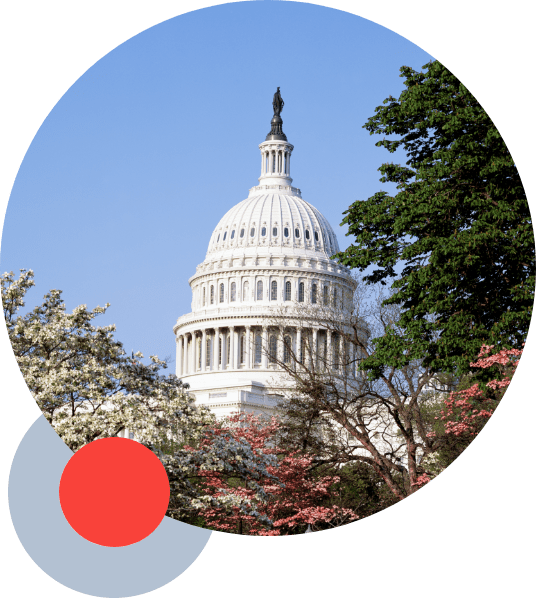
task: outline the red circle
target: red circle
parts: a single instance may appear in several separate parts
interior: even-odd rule
[[[80,535],[91,542],[104,546],[114,547],[125,546],[138,542],[152,533],[158,526],[165,515],[169,503],[170,489],[165,469],[155,454],[134,440],[115,437],[96,440],[85,446],[72,456],[63,471],[59,487],[59,496],[62,510],[71,527]]]

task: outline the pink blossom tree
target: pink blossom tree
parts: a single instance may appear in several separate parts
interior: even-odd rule
[[[200,472],[201,482],[205,492],[213,495],[219,505],[232,494],[235,500],[230,502],[228,507],[217,506],[213,508],[204,509],[202,515],[207,526],[214,529],[239,534],[274,536],[301,533],[309,526],[313,530],[337,526],[357,519],[357,515],[351,510],[335,506],[324,506],[332,497],[332,488],[340,479],[336,476],[315,477],[310,473],[314,456],[296,452],[288,452],[278,447],[277,434],[280,423],[274,418],[266,422],[251,414],[236,414],[214,428],[213,433],[205,438],[204,443],[210,443],[217,434],[231,434],[235,440],[248,443],[257,454],[272,457],[272,464],[267,466],[268,476],[260,476],[254,471],[237,478],[235,474],[228,476],[225,472],[205,470]]]
[[[471,367],[490,371],[493,378],[486,383],[474,383],[468,388],[450,393],[443,401],[440,414],[435,418],[436,424],[435,429],[427,434],[427,440],[433,444],[436,451],[447,455],[448,463],[460,455],[482,429],[494,412],[507,389],[516,370],[522,351],[515,349],[503,349],[496,353],[492,353],[494,345],[483,345],[475,362],[471,363]],[[432,473],[428,472],[419,477],[416,485],[421,486],[430,481]]]

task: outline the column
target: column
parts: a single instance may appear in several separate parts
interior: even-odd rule
[[[219,331],[219,327],[214,329],[213,353],[213,370],[217,372],[220,368],[219,361],[219,338],[220,336]]]
[[[235,362],[235,368],[238,369],[241,367],[240,356],[240,348],[241,334],[241,330],[239,327],[235,332],[235,342],[234,346]]]
[[[229,336],[230,340],[229,347],[229,369],[233,370],[236,369],[235,353],[234,348],[235,341],[234,326],[229,326]]]
[[[298,362],[303,363],[305,359],[305,355],[302,351],[302,327],[297,327],[296,340],[296,354]]]
[[[182,374],[182,336],[178,335],[176,339],[176,376],[180,378]]]
[[[222,332],[222,336],[221,340],[222,346],[222,358],[221,369],[223,370],[227,369],[227,333]]]
[[[201,369],[200,367],[201,372],[204,372],[206,368],[206,329],[202,329],[201,350]]]
[[[249,370],[252,366],[251,365],[251,328],[250,326],[246,326],[246,347],[245,364],[245,368]]]
[[[282,363],[284,358],[284,349],[283,344],[285,333],[284,329],[280,328],[279,332],[276,337],[277,341],[276,347],[277,347],[276,351],[278,363]]]
[[[262,330],[262,342],[261,365],[262,369],[268,369],[268,354],[269,348],[268,327],[263,325]]]
[[[318,365],[317,355],[318,347],[318,333],[319,329],[315,327],[312,331],[312,341],[310,362],[312,369],[316,369]]]
[[[327,361],[326,367],[331,371],[333,368],[333,362],[332,339],[332,334],[331,330],[327,329],[326,331],[327,341],[327,354],[326,363]]]
[[[189,375],[191,372],[191,349],[190,338],[191,334],[186,335],[186,348],[187,352],[186,365],[186,370]]]

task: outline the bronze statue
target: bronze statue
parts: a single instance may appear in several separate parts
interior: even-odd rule
[[[280,91],[280,87],[278,87],[276,92],[274,95],[273,99],[273,103],[274,115],[275,115],[279,116],[282,111],[284,104],[284,102],[281,96]]]

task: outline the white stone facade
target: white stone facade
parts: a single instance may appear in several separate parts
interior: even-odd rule
[[[348,269],[329,258],[339,250],[336,237],[329,223],[317,209],[302,199],[300,190],[292,186],[290,175],[290,157],[294,147],[286,141],[266,141],[259,145],[261,152],[261,174],[258,185],[250,189],[248,198],[237,204],[224,215],[211,236],[206,257],[189,281],[192,291],[192,312],[179,318],[174,328],[177,350],[176,373],[189,387],[199,403],[206,404],[219,416],[238,411],[252,411],[256,413],[272,414],[276,403],[274,384],[278,374],[265,348],[270,347],[279,352],[284,351],[281,336],[270,325],[274,320],[274,311],[280,313],[287,307],[329,304],[334,300],[343,302],[351,297],[355,286]],[[309,335],[314,347],[331,345],[330,333],[317,327],[309,329],[294,325],[289,321],[285,334],[295,347],[300,347],[303,335]]]

